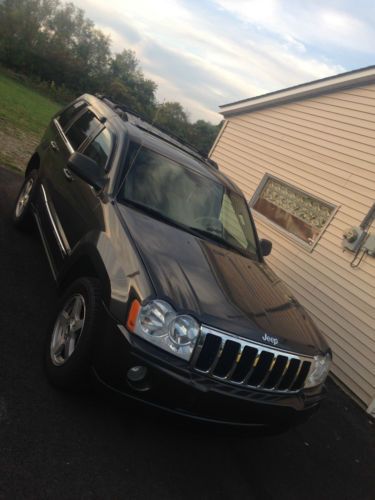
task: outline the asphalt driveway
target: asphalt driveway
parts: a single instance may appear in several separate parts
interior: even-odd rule
[[[65,394],[57,391],[47,383],[42,370],[42,352],[46,329],[56,297],[56,291],[42,246],[36,234],[29,237],[19,233],[11,226],[11,210],[22,178],[15,173],[0,168],[0,499],[61,499],[229,499],[375,499],[375,425],[333,382],[329,383],[329,397],[318,414],[306,424],[281,436],[248,436],[194,425],[117,403],[95,392],[82,396]]]

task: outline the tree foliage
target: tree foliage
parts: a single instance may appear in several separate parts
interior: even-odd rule
[[[116,54],[111,60],[109,70],[109,94],[115,99],[126,104],[135,110],[148,116],[153,114],[156,105],[155,94],[157,87],[156,83],[151,80],[145,78],[139,66],[139,62],[136,57],[134,51],[124,49],[120,54]]]
[[[155,82],[145,77],[133,50],[124,49],[121,53],[112,54],[110,38],[97,28],[93,22],[85,16],[84,10],[78,8],[72,3],[65,3],[59,0],[0,0],[0,63],[20,73],[48,82],[51,86],[69,89],[72,93],[77,94],[85,92],[106,94],[143,114],[160,126],[190,142],[203,152],[208,151],[217,133],[218,127],[203,120],[191,123],[187,114],[179,102],[156,103],[157,86]]]
[[[186,137],[188,130],[188,126],[189,124],[187,115],[181,104],[177,102],[165,102],[158,105],[156,111],[154,120],[156,124],[169,131],[173,134],[180,137]]]

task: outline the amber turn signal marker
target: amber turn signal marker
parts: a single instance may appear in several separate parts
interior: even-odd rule
[[[126,326],[128,330],[129,331],[134,333],[139,312],[141,308],[141,304],[140,303],[136,298],[132,303],[129,311],[127,319]]]

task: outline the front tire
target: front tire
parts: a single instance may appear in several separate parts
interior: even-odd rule
[[[95,336],[101,327],[103,316],[101,292],[99,280],[91,277],[78,278],[71,284],[59,300],[57,310],[49,328],[45,351],[45,367],[47,376],[51,383],[60,388],[72,390],[80,389],[88,383]]]
[[[32,170],[26,177],[18,195],[13,212],[13,223],[18,229],[26,231],[30,231],[33,227],[32,207],[31,206],[36,190],[38,178],[38,170]]]

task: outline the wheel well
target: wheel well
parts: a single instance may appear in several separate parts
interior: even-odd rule
[[[82,256],[71,266],[67,272],[63,274],[58,284],[60,290],[64,290],[68,286],[74,281],[79,278],[84,277],[92,277],[96,278],[101,281],[104,302],[108,304],[109,302],[110,294],[109,287],[104,283],[99,273],[89,257],[87,256]]]
[[[35,169],[38,169],[40,165],[40,157],[38,153],[34,153],[30,159],[27,165],[25,173],[25,175],[26,177],[29,173],[30,172]]]

